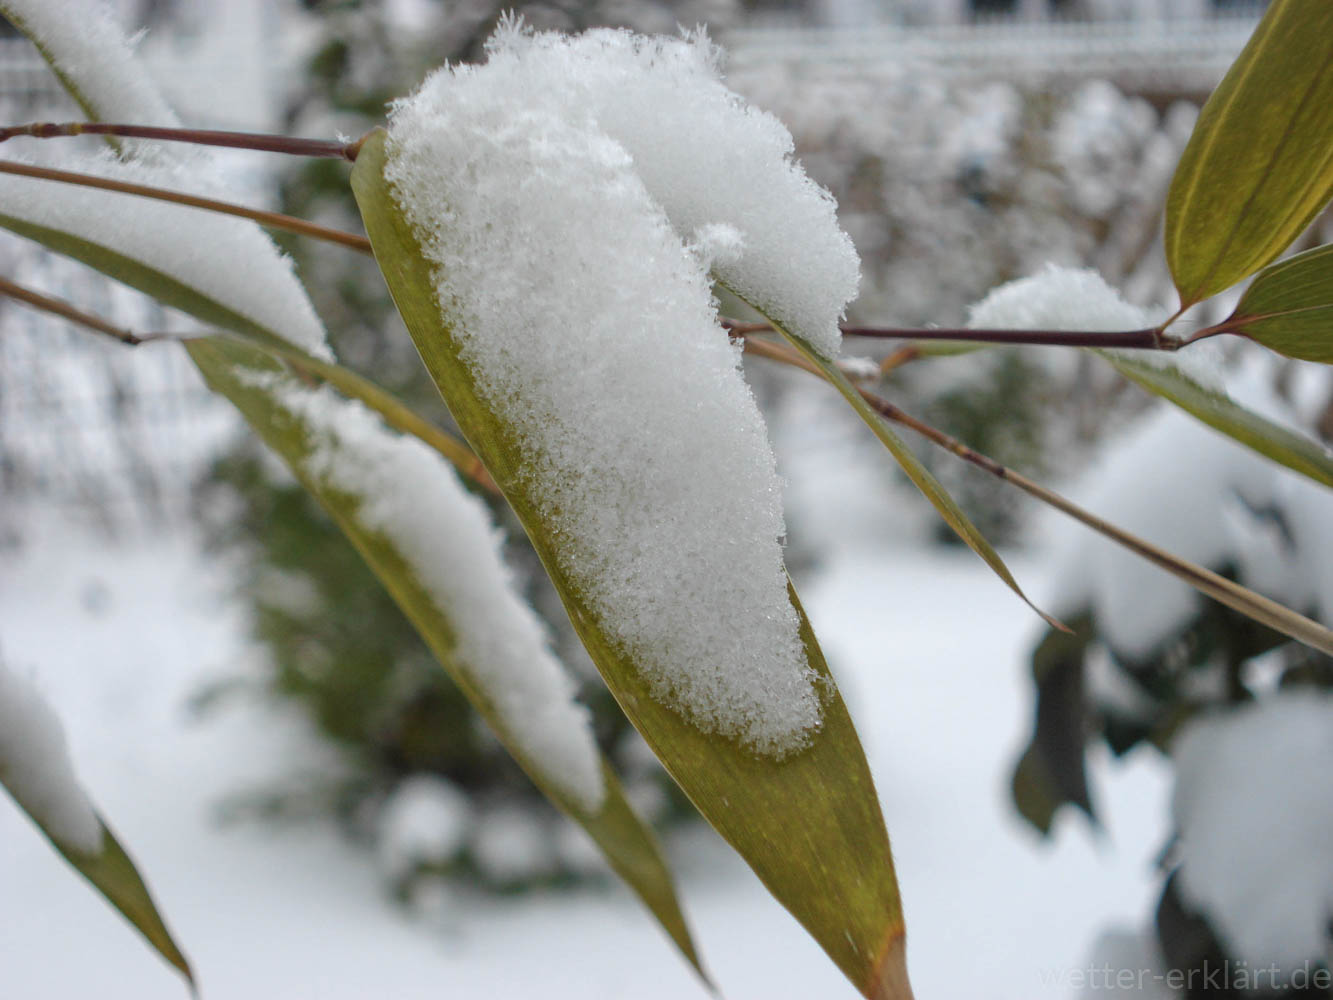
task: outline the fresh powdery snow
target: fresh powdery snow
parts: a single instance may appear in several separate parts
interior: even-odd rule
[[[432,128],[430,123],[465,92],[488,91],[493,108],[508,108],[508,114],[546,115],[609,137],[630,161],[635,175],[684,241],[719,246],[720,225],[730,230],[710,264],[715,277],[808,340],[828,358],[837,356],[840,342],[838,322],[859,285],[859,259],[849,237],[838,226],[833,198],[792,159],[794,143],[789,130],[774,116],[750,105],[722,83],[720,50],[699,33],[686,38],[648,37],[621,30],[595,30],[576,36],[533,32],[507,19],[489,42],[486,66],[444,68],[428,79],[419,92],[394,110],[392,133],[398,143]]]
[[[57,716],[32,682],[9,669],[0,661],[0,782],[29,814],[64,848],[88,854],[97,853],[102,842],[102,826],[75,776],[63,728]]]
[[[1258,969],[1274,964],[1289,972],[1330,956],[1329,920],[1333,910],[1333,854],[1328,847],[1333,818],[1333,698],[1326,691],[1282,691],[1262,701],[1209,716],[1188,725],[1175,742],[1172,753],[1177,771],[1172,813],[1179,833],[1180,888],[1185,901],[1205,912],[1233,957]]]
[[[345,399],[326,387],[314,391],[276,375],[250,377],[310,430],[313,449],[303,463],[308,472],[326,485],[359,498],[358,518],[366,528],[383,533],[411,565],[420,584],[435,597],[456,638],[458,662],[492,702],[509,735],[522,749],[528,762],[587,811],[596,812],[604,795],[602,768],[587,708],[574,700],[575,685],[551,651],[544,626],[519,595],[500,553],[500,536],[482,502],[465,491],[449,463],[418,439],[390,431],[363,404]]]
[[[836,317],[855,282],[828,277],[856,260],[833,220],[831,203],[791,165],[778,123],[746,107],[718,82],[711,52],[702,41],[651,40],[606,30],[571,39],[527,33],[510,24],[494,40],[487,65],[445,68],[391,116],[386,174],[434,269],[436,291],[486,403],[519,433],[527,489],[563,538],[557,556],[615,642],[637,661],[654,692],[703,728],[740,738],[759,752],[783,754],[801,747],[821,718],[821,696],[800,639],[782,562],[781,490],[761,416],[738,370],[739,351],[719,328],[704,257],[739,286],[743,273],[788,304],[774,311],[819,313],[822,350],[836,350]],[[706,155],[714,146],[744,151],[733,161]],[[802,274],[769,269],[781,257]]]
[[[5,0],[1,6],[6,16],[35,41],[43,54],[78,91],[78,97],[95,120],[163,127],[178,127],[180,121],[161,95],[120,26],[113,20],[108,4],[75,0]],[[150,144],[126,140],[128,147],[151,148]]]

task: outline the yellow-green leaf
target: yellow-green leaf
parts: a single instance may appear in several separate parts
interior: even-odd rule
[[[194,977],[188,962],[169,932],[146,885],[131,859],[103,822],[103,841],[99,852],[91,855],[69,849],[52,839],[53,844],[73,867],[77,870],[135,927],[150,944],[194,986]]]
[[[403,551],[393,537],[367,524],[361,514],[362,498],[351,495],[309,463],[315,433],[305,420],[282,404],[264,378],[285,378],[288,385],[297,385],[283,367],[259,349],[227,337],[192,340],[186,346],[211,387],[234,403],[258,435],[286,462],[301,482],[326,508],[429,645],[433,653],[532,780],[547,797],[587,831],[615,870],[638,894],[691,963],[704,975],[675,893],[672,880],[651,833],[633,812],[611,768],[602,762],[605,793],[601,805],[593,812],[553,779],[543,760],[534,759],[521,736],[510,727],[479,677],[483,665],[466,662],[456,637],[459,626],[450,608],[442,606],[413,569],[412,553]],[[385,483],[385,489],[408,489],[411,483]]]
[[[1270,459],[1327,486],[1333,487],[1333,452],[1316,441],[1285,427],[1242,406],[1224,394],[1199,384],[1176,369],[1162,367],[1118,353],[1096,351],[1122,374],[1148,391],[1173,403],[1204,423]]]
[[[1224,290],[1277,259],[1333,197],[1333,5],[1326,0],[1273,0],[1249,41],[1203,109],[1171,182],[1166,211],[1165,253],[1184,307]]]
[[[159,954],[182,973],[193,989],[194,978],[187,960],[173,939],[136,867],[100,816],[88,815],[90,838],[70,833],[67,822],[48,817],[46,809],[51,803],[40,800],[30,803],[23,781],[17,784],[0,761],[0,786],[10,791],[15,802],[36,825],[51,844],[106,900],[130,922]],[[0,668],[1,682],[4,668]]]
[[[1333,245],[1324,245],[1271,265],[1257,275],[1224,325],[1228,328],[1290,358],[1333,364]]]
[[[586,597],[560,567],[557,538],[541,514],[519,462],[520,451],[513,429],[481,402],[473,373],[460,361],[455,329],[436,301],[431,271],[414,232],[393,199],[384,177],[384,136],[378,132],[363,143],[351,181],[378,261],[399,310],[461,429],[511,503],[548,571],[587,650],[625,712],[697,808],[752,867],[775,897],[797,917],[849,978],[867,996],[907,998],[902,913],[886,832],[874,788],[858,738],[793,591],[809,666],[824,680],[824,720],[807,747],[781,759],[759,756],[736,738],[706,733],[655,697],[641,671],[611,640]]]
[[[906,474],[960,538],[985,562],[1015,594],[1053,627],[1062,629],[1063,625],[1035,606],[1027,597],[998,553],[971,521],[943,486],[871,406],[859,391],[835,364],[822,357],[801,335],[770,320],[774,326],[837,390],[899,463]]]

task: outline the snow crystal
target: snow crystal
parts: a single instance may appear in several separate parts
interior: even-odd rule
[[[727,217],[712,186],[721,161],[704,156],[689,133],[696,119],[737,129],[727,140],[758,162],[765,156],[746,135],[774,128],[736,102],[711,75],[711,57],[701,43],[647,41],[622,32],[596,32],[575,40],[511,33],[495,46],[489,64],[439,72],[392,114],[386,173],[435,270],[436,291],[483,397],[518,435],[526,487],[562,539],[556,556],[614,642],[640,665],[653,693],[705,729],[738,737],[759,752],[782,754],[802,746],[821,717],[820,695],[801,643],[782,562],[781,488],[759,411],[738,369],[739,351],[718,327],[708,276],[678,235],[717,220],[744,233],[743,263],[762,251],[802,261],[803,240],[788,241],[763,220]],[[724,193],[738,185],[775,199],[774,177],[789,177],[794,204],[774,201],[771,218],[803,215],[799,193],[815,191],[782,160],[754,181],[728,180]]]
[[[120,26],[114,22],[107,5],[69,0],[6,0],[5,13],[26,35],[32,37],[44,55],[74,85],[82,102],[94,120],[173,128],[181,123],[152,81]],[[148,148],[148,144],[122,140],[130,148]]]
[[[472,823],[472,810],[466,795],[450,782],[436,775],[423,774],[410,777],[397,786],[383,807],[378,826],[378,852],[382,869],[391,880],[398,880],[408,875],[421,864],[443,864],[459,854],[466,844]]]
[[[574,684],[551,652],[544,626],[518,594],[500,553],[500,536],[483,502],[465,491],[449,463],[418,439],[390,431],[361,403],[344,399],[328,388],[312,390],[276,376],[252,376],[249,380],[270,391],[276,401],[308,426],[312,450],[302,464],[310,475],[361,500],[357,515],[364,526],[387,536],[412,567],[420,584],[432,594],[455,635],[458,664],[492,703],[509,737],[521,748],[529,764],[588,811],[597,811],[604,794],[603,776],[588,709],[574,700]]]
[[[1333,782],[1328,765],[1333,756],[1333,695],[1309,691],[1292,691],[1187,724],[1172,747],[1177,779],[1171,810],[1179,833],[1180,887],[1184,900],[1205,912],[1233,958],[1261,968],[1273,963],[1287,970],[1328,956],[1328,923],[1333,910],[1333,854],[1329,850],[1329,832],[1333,827]]]
[[[517,22],[506,22],[488,44],[489,61],[482,69],[446,68],[429,77],[417,95],[397,107],[392,132],[400,138],[459,96],[460,90],[493,89],[494,106],[553,117],[571,123],[584,122],[619,146],[632,162],[634,172],[683,240],[720,223],[732,228],[741,238],[711,262],[715,276],[779,322],[802,334],[826,357],[836,357],[840,345],[839,318],[859,287],[859,259],[847,235],[838,227],[835,201],[792,158],[795,143],[779,119],[744,102],[721,81],[720,52],[701,33],[687,38],[643,37],[624,30],[595,30],[575,37],[530,32]]]
[[[290,259],[281,255],[266,234],[253,222],[184,206],[132,196],[4,174],[0,178],[0,215],[75,235],[150,266],[221,303],[242,316],[317,357],[332,361],[322,324],[295,275]],[[126,182],[199,192],[200,163],[119,161],[108,155],[61,161],[64,168]]]
[[[97,854],[102,844],[102,827],[89,800],[75,777],[63,729],[57,716],[33,684],[0,663],[0,784],[7,788],[22,808],[39,823],[62,848],[85,854]]]

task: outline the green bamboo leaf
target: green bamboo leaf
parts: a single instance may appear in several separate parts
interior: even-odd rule
[[[1096,351],[1126,377],[1148,391],[1173,403],[1204,423],[1274,461],[1327,486],[1333,487],[1333,452],[1314,440],[1297,433],[1242,406],[1222,393],[1199,384],[1174,368],[1166,368],[1119,353]]]
[[[255,347],[227,337],[192,340],[185,345],[211,387],[234,403],[258,435],[287,463],[301,482],[327,509],[429,645],[434,654],[532,780],[550,800],[584,828],[600,848],[613,869],[634,889],[690,962],[706,978],[678,903],[671,877],[650,830],[635,816],[611,768],[603,760],[601,770],[605,793],[598,808],[592,809],[555,780],[544,760],[536,759],[521,734],[516,732],[478,677],[478,664],[467,662],[457,638],[458,624],[413,570],[412,553],[404,552],[391,536],[367,524],[362,514],[363,499],[346,492],[310,461],[317,431],[300,414],[286,408],[266,378],[293,389],[302,386],[278,362]],[[384,483],[386,490],[410,489],[409,483]]]
[[[1228,330],[1236,332],[1288,357],[1333,364],[1333,245],[1324,245],[1271,265],[1257,275],[1224,325]]]
[[[805,748],[781,759],[759,756],[735,738],[704,732],[655,697],[640,669],[616,647],[585,596],[562,570],[554,534],[542,517],[519,463],[515,431],[481,402],[473,373],[460,360],[453,324],[436,302],[431,271],[412,228],[391,196],[384,175],[384,136],[381,131],[364,141],[351,179],[382,272],[407,326],[462,430],[516,511],[554,583],[587,650],[624,711],[698,809],[751,866],[775,897],[795,915],[848,977],[866,996],[910,998],[906,981],[902,912],[886,832],[872,781],[856,733],[794,592],[808,664],[823,681],[823,723]]]
[[[871,406],[836,364],[826,359],[802,336],[770,319],[771,323],[793,347],[831,383],[889,451],[911,480],[953,530],[1000,578],[1014,593],[1054,628],[1063,629],[1063,625],[1037,607],[1029,600],[998,553],[971,521],[943,486]]]
[[[1247,45],[1205,105],[1172,179],[1166,208],[1165,253],[1184,307],[1224,290],[1277,259],[1333,197],[1333,5],[1326,0],[1273,0]]]
[[[80,787],[67,754],[64,732],[56,716],[34,688],[0,664],[0,784],[55,848],[171,964],[182,973],[193,989],[196,984],[188,962],[174,941],[135,866]]]
[[[100,851],[94,854],[84,854],[66,847],[53,838],[49,838],[58,851],[129,921],[163,958],[180,971],[194,990],[196,984],[189,963],[171,936],[142,877],[131,859],[103,822],[103,839]]]

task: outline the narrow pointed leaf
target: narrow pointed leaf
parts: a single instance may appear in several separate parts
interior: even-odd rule
[[[822,356],[799,334],[774,322],[774,327],[834,386],[898,462],[906,474],[960,538],[985,562],[1014,593],[1053,627],[1064,628],[1060,623],[1035,606],[1027,597],[998,553],[971,521],[948,492],[879,414],[870,406],[857,389],[835,364]]]
[[[849,978],[867,996],[910,998],[905,976],[902,912],[886,834],[874,787],[856,733],[794,593],[808,665],[823,679],[824,720],[806,747],[781,759],[758,755],[736,738],[705,732],[654,696],[641,670],[612,641],[585,594],[566,575],[557,556],[558,540],[542,516],[518,461],[519,450],[513,429],[481,402],[474,374],[462,363],[452,321],[437,304],[430,268],[412,229],[391,196],[384,175],[383,133],[364,142],[353,173],[353,187],[383,274],[403,318],[460,427],[516,511],[554,583],[587,650],[625,712],[697,808],[753,868],[776,898],[798,918]]]
[[[632,811],[613,772],[603,761],[601,768],[605,792],[600,805],[593,810],[554,779],[547,760],[536,759],[524,736],[512,727],[479,677],[480,665],[466,661],[458,637],[457,610],[443,606],[413,569],[413,553],[404,551],[394,537],[366,522],[362,512],[363,499],[348,493],[311,461],[315,431],[301,415],[288,409],[264,379],[283,378],[290,387],[300,385],[274,360],[250,345],[222,337],[190,341],[186,347],[212,388],[233,402],[258,434],[289,465],[296,476],[327,509],[418,630],[447,671],[542,792],[590,834],[612,867],[638,894],[691,963],[703,973],[668,872],[651,833]],[[383,483],[385,490],[410,489],[411,483]]]
[[[173,939],[133,863],[97,813],[75,775],[60,720],[33,686],[0,663],[0,787],[4,788],[62,856],[172,964],[194,985],[190,966]]]
[[[1098,352],[1122,374],[1148,391],[1173,403],[1204,423],[1270,459],[1327,486],[1333,487],[1333,452],[1318,442],[1285,427],[1242,406],[1224,394],[1195,382],[1178,370],[1127,357],[1123,353]]]
[[[164,959],[180,971],[193,988],[195,983],[190,965],[168,930],[146,885],[131,859],[104,823],[101,849],[96,854],[82,854],[51,837],[51,842],[70,864],[84,876],[140,933]]]
[[[232,304],[199,289],[180,276],[149,264],[125,247],[109,245],[105,242],[86,237],[74,227],[58,228],[33,223],[13,213],[19,209],[17,197],[8,203],[0,195],[0,226],[56,252],[85,264],[104,274],[152,297],[163,304],[190,314],[204,323],[232,331],[280,349],[292,346],[279,332],[244,314]],[[53,191],[48,197],[57,198],[61,195]],[[181,211],[199,211],[182,207]],[[111,194],[106,197],[129,197]]]
[[[1258,274],[1245,292],[1233,313],[1225,322],[1226,327],[1286,356],[1298,359],[1333,364],[1333,245],[1324,245],[1271,265]]]
[[[1203,108],[1173,177],[1166,208],[1165,253],[1184,307],[1232,286],[1277,259],[1333,197],[1333,5],[1326,0],[1273,0],[1246,46]]]

